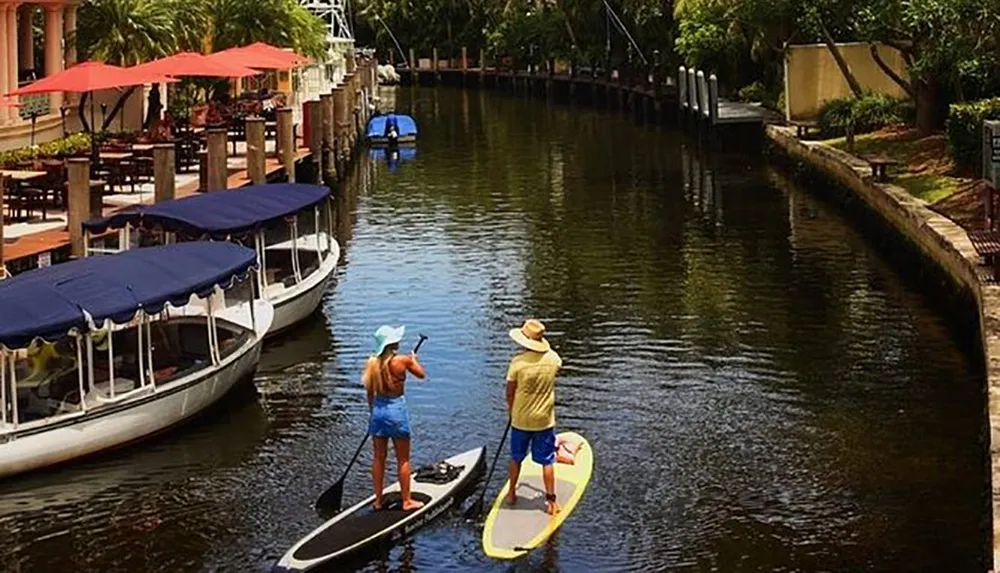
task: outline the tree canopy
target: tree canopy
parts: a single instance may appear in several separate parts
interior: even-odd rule
[[[324,22],[301,6],[297,0],[91,0],[80,7],[76,42],[81,58],[96,59],[119,65],[132,65],[181,51],[219,50],[260,41],[282,47],[288,47],[316,59],[324,59],[327,54],[327,34]]]

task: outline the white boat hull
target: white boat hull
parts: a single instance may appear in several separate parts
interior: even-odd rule
[[[258,365],[264,333],[272,322],[273,312],[270,304],[259,300],[255,306],[257,332],[240,347],[224,358],[220,364],[167,383],[115,404],[110,404],[50,420],[41,425],[24,424],[19,429],[0,435],[0,478],[44,468],[126,445],[166,430],[191,418],[218,401],[238,382],[252,375]],[[236,312],[235,308],[219,312],[221,317]]]
[[[340,247],[334,239],[330,255],[324,258],[318,269],[301,282],[272,294],[268,294],[267,299],[274,307],[274,320],[271,327],[266,336],[270,337],[292,327],[314,313],[319,306],[336,269],[340,258]]]

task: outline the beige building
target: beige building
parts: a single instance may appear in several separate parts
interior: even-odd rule
[[[59,71],[76,63],[76,51],[72,39],[75,33],[79,0],[38,0],[27,2],[0,0],[0,93],[5,94],[33,80]],[[0,149],[7,149],[28,144],[31,130],[30,114],[36,114],[35,143],[56,139],[62,135],[62,120],[60,109],[63,104],[63,93],[21,98],[21,107],[0,107]],[[36,54],[33,21],[40,12],[44,22],[43,54]]]

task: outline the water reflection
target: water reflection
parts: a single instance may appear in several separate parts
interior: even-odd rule
[[[28,570],[264,571],[294,542],[320,523],[311,509],[317,495],[340,474],[367,428],[368,412],[359,376],[375,327],[386,322],[431,335],[422,352],[429,379],[407,387],[416,463],[426,463],[480,444],[495,449],[506,422],[502,378],[514,348],[505,332],[530,314],[548,322],[552,342],[567,363],[557,393],[559,427],[587,434],[599,461],[587,493],[554,541],[514,565],[483,557],[478,531],[451,513],[407,542],[344,568],[368,570],[635,570],[982,570],[987,561],[988,489],[984,469],[982,371],[952,340],[944,317],[838,215],[789,182],[777,181],[760,156],[705,151],[678,134],[649,129],[615,115],[481,92],[405,88],[395,92],[397,108],[409,109],[421,126],[420,156],[391,175],[384,163],[362,154],[337,192],[337,233],[345,254],[321,315],[266,349],[256,381],[258,418],[217,427],[243,455],[217,455],[214,442],[187,441],[199,454],[163,481],[135,482],[93,466],[91,474],[126,484],[99,487],[82,499],[2,516],[0,558]],[[345,486],[345,500],[360,499],[370,488],[366,450]],[[499,471],[489,488],[492,495],[504,479]]]

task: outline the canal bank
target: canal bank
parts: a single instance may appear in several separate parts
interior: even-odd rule
[[[788,158],[802,164],[850,191],[897,233],[944,272],[956,287],[966,292],[975,302],[978,313],[978,325],[986,377],[985,389],[989,439],[991,498],[991,537],[989,541],[994,565],[1000,561],[1000,492],[997,488],[1000,477],[1000,286],[986,282],[978,263],[979,258],[964,228],[945,216],[932,210],[926,202],[913,196],[904,189],[891,183],[878,182],[872,177],[870,166],[862,159],[818,141],[803,141],[796,137],[794,128],[772,125],[766,127],[767,141]]]

